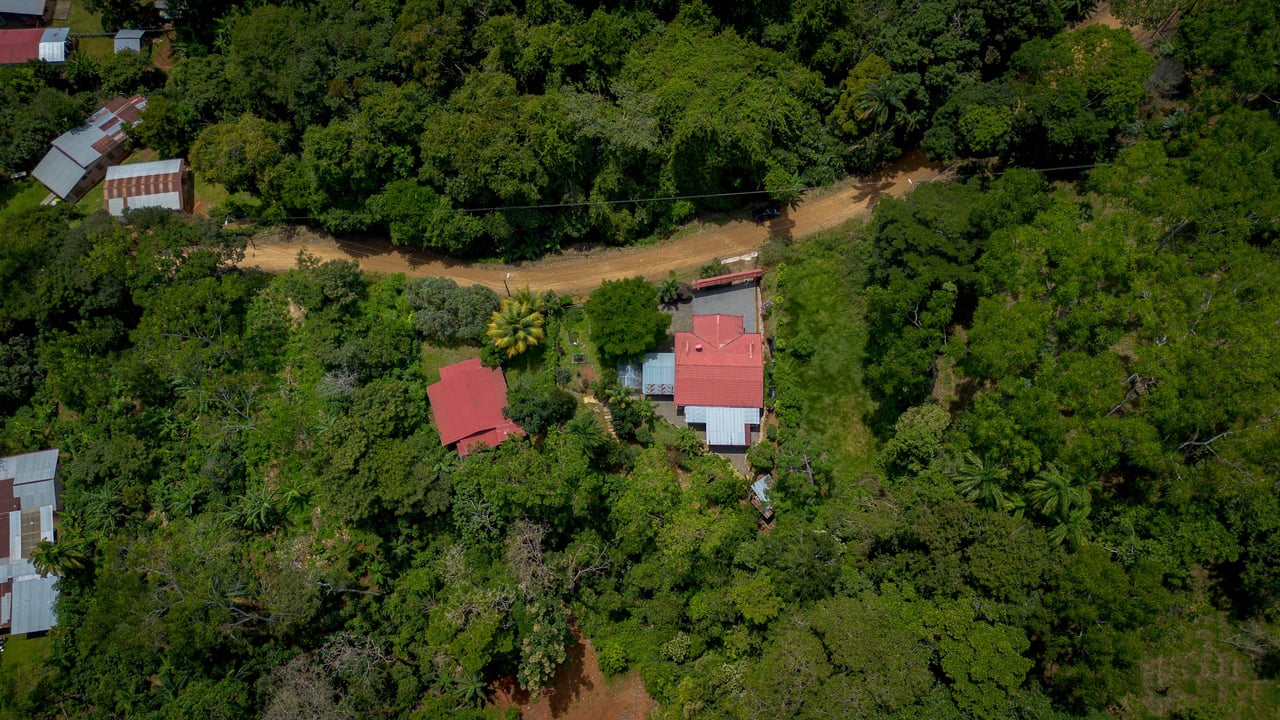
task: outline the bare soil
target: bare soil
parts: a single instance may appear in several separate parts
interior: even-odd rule
[[[493,683],[494,703],[500,709],[516,707],[524,720],[645,720],[656,706],[656,702],[648,695],[639,676],[634,671],[606,681],[598,665],[596,652],[588,639],[580,637],[575,628],[574,635],[577,641],[568,651],[568,660],[558,671],[551,687],[543,691],[535,701],[519,687],[514,677],[503,678]]]
[[[240,267],[278,273],[294,268],[299,252],[304,251],[322,260],[356,260],[364,271],[387,273],[402,272],[412,277],[433,276],[450,277],[462,285],[479,284],[501,291],[509,273],[508,286],[555,291],[564,294],[586,294],[603,281],[641,275],[653,281],[666,277],[669,271],[688,276],[711,260],[743,254],[755,249],[771,237],[798,238],[835,227],[867,214],[883,195],[904,195],[915,183],[938,179],[945,175],[940,165],[928,162],[922,153],[913,151],[881,172],[862,178],[851,178],[834,187],[807,194],[794,208],[784,208],[781,216],[760,225],[748,219],[732,218],[695,224],[673,238],[650,245],[565,252],[538,260],[513,264],[469,263],[428,251],[395,246],[385,239],[341,240],[321,232],[295,226],[274,229],[253,237]]]

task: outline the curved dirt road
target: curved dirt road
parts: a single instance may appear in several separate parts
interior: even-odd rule
[[[253,238],[239,266],[278,273],[295,267],[298,253],[304,250],[323,261],[333,259],[356,259],[363,270],[384,273],[402,272],[410,276],[443,276],[464,285],[479,284],[501,291],[505,277],[510,273],[509,286],[576,294],[587,294],[603,281],[641,275],[653,281],[667,277],[669,270],[687,276],[710,261],[752,252],[771,236],[799,238],[840,225],[869,211],[881,195],[901,195],[911,189],[912,183],[940,178],[942,167],[929,163],[919,151],[908,154],[882,172],[863,178],[851,178],[833,187],[805,197],[796,209],[784,210],[782,216],[761,225],[741,219],[695,224],[674,238],[654,244],[621,248],[600,248],[585,252],[569,251],[535,261],[512,264],[466,263],[431,252],[394,246],[385,241],[336,240],[330,236],[297,227],[271,230]]]

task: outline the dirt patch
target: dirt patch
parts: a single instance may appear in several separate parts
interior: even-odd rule
[[[253,237],[239,266],[277,273],[294,268],[299,251],[305,251],[322,260],[356,260],[364,271],[384,273],[401,272],[413,277],[430,276],[450,277],[462,285],[481,284],[503,293],[504,286],[551,290],[564,294],[584,294],[598,287],[602,281],[641,275],[651,280],[661,280],[671,271],[690,276],[710,260],[748,253],[772,237],[799,238],[838,226],[870,212],[882,195],[903,195],[917,183],[943,177],[942,167],[929,162],[920,151],[908,154],[882,172],[863,178],[852,178],[821,193],[809,193],[796,207],[784,209],[780,217],[760,225],[748,219],[732,219],[716,224],[697,224],[674,238],[652,245],[565,252],[536,261],[512,264],[466,263],[437,253],[395,246],[385,239],[340,240],[326,234],[299,227],[277,228]]]
[[[567,652],[568,660],[556,674],[553,684],[535,700],[519,687],[514,677],[503,678],[493,683],[494,705],[501,709],[516,707],[524,720],[646,720],[657,703],[648,695],[639,676],[634,671],[607,681],[598,665],[596,653],[589,640],[581,637],[575,629],[574,636],[577,641]]]

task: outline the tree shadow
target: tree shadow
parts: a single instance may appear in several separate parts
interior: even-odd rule
[[[546,692],[552,717],[564,717],[580,697],[594,688],[594,684],[588,676],[585,663],[586,645],[575,630],[573,635],[574,644],[566,649],[567,661],[558,669],[551,688]]]

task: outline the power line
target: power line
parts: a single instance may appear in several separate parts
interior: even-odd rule
[[[676,201],[687,200],[770,195],[772,191],[764,190],[715,193],[659,196],[638,198],[535,204],[455,208],[458,212],[475,213],[522,210],[543,210]],[[999,170],[947,175],[947,180],[973,177],[1002,175],[1015,170],[1030,170],[1044,173],[1088,169],[1112,165],[1106,162],[1037,168],[1012,167]],[[315,216],[279,216],[271,218],[224,218],[224,222],[269,221],[298,221],[323,219]],[[832,188],[835,184],[804,186],[787,189],[792,192],[802,192]],[[844,184],[840,187],[877,187],[886,183],[865,181]],[[909,182],[916,183],[935,182],[934,178],[915,181],[908,177]]]

